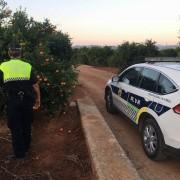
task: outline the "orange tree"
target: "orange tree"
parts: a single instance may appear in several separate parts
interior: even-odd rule
[[[67,103],[69,97],[72,93],[72,89],[75,87],[77,78],[77,73],[71,60],[72,53],[71,40],[68,35],[56,30],[56,28],[50,21],[46,19],[42,22],[35,21],[33,18],[29,18],[26,12],[20,9],[8,17],[8,23],[6,20],[6,24],[1,26],[1,33],[0,40],[1,44],[0,49],[0,60],[3,61],[3,59],[8,59],[7,48],[8,50],[8,44],[14,41],[20,43],[22,50],[23,59],[31,63],[33,67],[38,80],[40,84],[41,94],[42,110],[47,110],[51,114],[52,114],[60,109],[62,110]]]
[[[69,97],[72,93],[72,89],[74,88],[76,84],[77,74],[75,68],[74,70],[74,65],[72,65],[71,60],[64,59],[60,59],[53,54],[52,55],[49,47],[45,46],[41,43],[39,43],[39,44],[36,51],[37,51],[36,57],[37,57],[33,62],[33,66],[35,69],[37,78],[39,81],[41,89],[42,98],[42,109],[44,110],[48,110],[49,113],[54,113],[55,111],[60,109],[63,110],[63,107],[66,106]],[[46,52],[50,51],[49,53]]]

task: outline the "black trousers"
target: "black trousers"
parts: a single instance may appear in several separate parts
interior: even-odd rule
[[[32,103],[29,103],[29,101],[25,99],[22,100],[18,97],[9,97],[8,99],[7,108],[8,126],[10,129],[12,137],[12,143],[14,154],[17,158],[23,158],[28,150],[30,146],[31,140],[31,125],[33,117]]]

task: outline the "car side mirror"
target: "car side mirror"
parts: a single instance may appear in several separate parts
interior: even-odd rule
[[[119,76],[116,75],[112,77],[112,82],[118,82],[119,80]]]

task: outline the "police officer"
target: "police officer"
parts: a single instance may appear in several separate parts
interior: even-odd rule
[[[8,127],[10,128],[12,139],[12,144],[14,155],[10,157],[19,159],[24,158],[30,147],[31,139],[31,125],[33,117],[33,109],[38,109],[40,106],[40,92],[38,83],[32,70],[32,66],[28,63],[21,60],[21,48],[18,46],[13,44],[10,47],[8,52],[11,59],[7,62],[3,62],[0,66],[0,77],[2,77],[3,86],[7,95],[7,109]]]

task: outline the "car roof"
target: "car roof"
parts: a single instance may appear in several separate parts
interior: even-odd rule
[[[179,86],[180,86],[180,62],[154,62],[152,63],[144,63],[133,65],[136,66],[140,66],[149,68],[154,69],[161,72],[161,73],[166,75],[167,76],[175,83]]]

